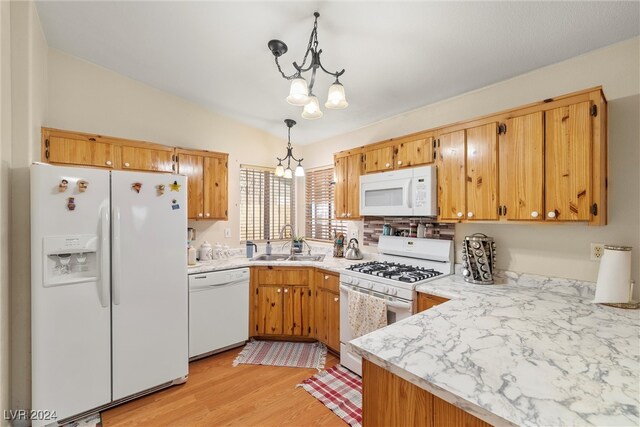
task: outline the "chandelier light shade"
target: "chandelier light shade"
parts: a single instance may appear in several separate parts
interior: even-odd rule
[[[346,99],[344,87],[337,79],[344,74],[345,70],[331,72],[324,68],[321,63],[320,56],[323,50],[318,48],[318,39],[317,22],[320,15],[314,12],[314,24],[301,65],[293,62],[295,72],[289,76],[284,73],[279,63],[279,57],[283,55],[288,51],[288,47],[283,41],[274,39],[268,42],[268,46],[275,58],[276,65],[283,78],[291,81],[290,92],[286,99],[289,104],[304,107],[302,117],[310,120],[317,119],[323,116],[317,97],[312,93],[318,68],[335,78],[335,82],[330,86],[325,107],[331,109],[345,109],[348,105]],[[312,71],[308,82],[301,74]]]
[[[277,158],[278,162],[279,162],[275,169],[274,174],[278,177],[283,177],[290,180],[293,176],[293,172],[291,168],[291,160],[298,163],[295,169],[295,176],[299,177],[304,176],[304,170],[301,164],[303,160],[302,158],[298,159],[295,158],[292,153],[293,148],[292,148],[290,137],[291,128],[297,123],[293,120],[289,119],[285,119],[284,121],[288,128],[288,136],[287,153],[285,157],[281,158]],[[285,160],[287,163],[286,169],[282,164]]]
[[[320,118],[324,115],[320,109],[318,98],[313,94],[309,96],[309,100],[304,107],[302,114],[303,118],[311,120]]]

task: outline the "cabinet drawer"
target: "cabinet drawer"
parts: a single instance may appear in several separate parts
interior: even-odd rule
[[[323,270],[318,270],[316,274],[316,286],[320,288],[326,289],[333,292],[339,293],[339,286],[340,284],[339,279],[339,275],[334,273]]]
[[[268,267],[263,269],[258,269],[258,283],[261,285],[294,285],[307,286],[309,283],[307,269],[300,269],[272,268]]]

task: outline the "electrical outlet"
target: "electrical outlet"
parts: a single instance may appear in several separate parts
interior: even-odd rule
[[[358,236],[358,230],[351,230],[350,237],[351,238],[356,238],[357,240]]]
[[[604,253],[604,244],[602,243],[591,243],[590,259],[595,261],[599,261],[602,257]]]
[[[229,228],[225,228],[224,230],[224,234],[225,238],[230,238],[231,236],[231,229]]]

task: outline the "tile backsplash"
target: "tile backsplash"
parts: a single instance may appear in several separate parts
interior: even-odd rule
[[[408,234],[411,227],[415,233],[418,224],[424,224],[427,228],[428,237],[435,239],[453,240],[455,233],[455,224],[443,223],[438,223],[435,217],[382,217],[364,216],[363,241],[364,245],[373,246],[377,246],[379,238],[382,234],[383,224],[389,224],[395,231],[396,235],[401,235],[403,231]]]

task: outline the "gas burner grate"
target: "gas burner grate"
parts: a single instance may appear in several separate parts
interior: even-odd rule
[[[347,269],[352,271],[404,282],[412,283],[438,276],[442,273],[433,269],[429,269],[392,262],[380,262],[375,261],[366,263],[351,265]]]

